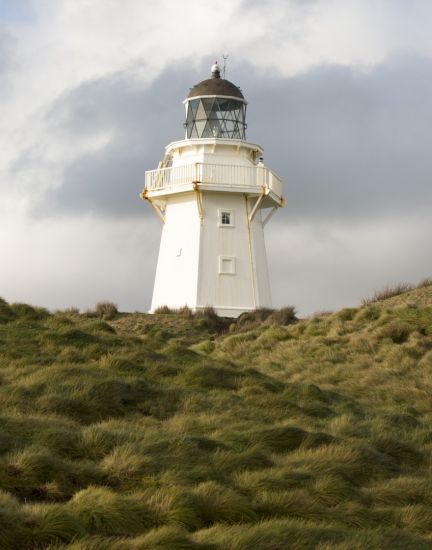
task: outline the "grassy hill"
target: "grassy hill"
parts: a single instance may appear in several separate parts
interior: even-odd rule
[[[216,318],[210,311],[195,317],[188,310],[154,315],[116,313],[110,321],[72,311],[52,314],[43,309],[0,301],[0,549],[50,548],[92,549],[270,549],[432,549],[432,286],[426,285],[384,300],[380,296],[362,306],[296,320],[291,309],[245,315],[236,322]]]

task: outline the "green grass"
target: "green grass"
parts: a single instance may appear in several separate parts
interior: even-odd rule
[[[97,311],[80,314],[75,308],[50,314],[46,309],[0,301],[0,549],[44,548],[101,549],[273,549],[281,548],[335,550],[371,548],[432,549],[432,406],[432,285],[422,284],[353,308],[297,320],[293,308],[262,310],[241,316],[237,321],[218,318],[211,309],[195,314],[186,308],[175,311],[164,309],[155,315],[118,313],[112,303],[101,303]]]

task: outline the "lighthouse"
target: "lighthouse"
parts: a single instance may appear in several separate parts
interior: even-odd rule
[[[211,78],[202,81],[191,88],[185,100],[185,138],[171,143],[165,148],[165,154],[157,169],[145,172],[145,186],[140,198],[147,200],[162,223],[162,232],[151,307],[151,313],[164,305],[175,309],[186,305],[196,312],[211,305],[219,316],[236,317],[244,312],[271,306],[271,296],[264,237],[264,228],[276,210],[283,205],[281,179],[264,165],[261,146],[246,140],[246,101],[240,88],[221,76],[219,66],[216,62],[211,69]]]

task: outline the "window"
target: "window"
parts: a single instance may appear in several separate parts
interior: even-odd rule
[[[209,138],[214,137],[227,139],[246,139],[245,131],[246,127],[245,116],[246,118],[246,105],[244,101],[232,98],[216,97],[189,99],[186,104],[186,120],[184,124],[186,131],[186,138]]]
[[[235,257],[219,256],[219,274],[222,274],[235,275]]]
[[[234,225],[234,212],[231,210],[220,209],[219,212],[219,226],[222,227],[233,227]]]
[[[231,225],[231,213],[229,212],[222,212],[221,215],[221,224],[224,225]]]

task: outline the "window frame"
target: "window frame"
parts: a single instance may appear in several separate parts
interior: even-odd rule
[[[235,227],[235,221],[234,210],[226,208],[221,208],[219,209],[218,210],[218,226],[222,228],[226,228]],[[225,223],[224,224],[222,220],[224,214],[229,214],[230,222],[229,224]]]
[[[236,260],[234,256],[219,255],[219,275],[236,275]],[[224,262],[229,261],[231,266],[232,266],[232,270],[230,271],[225,271],[223,268]]]

